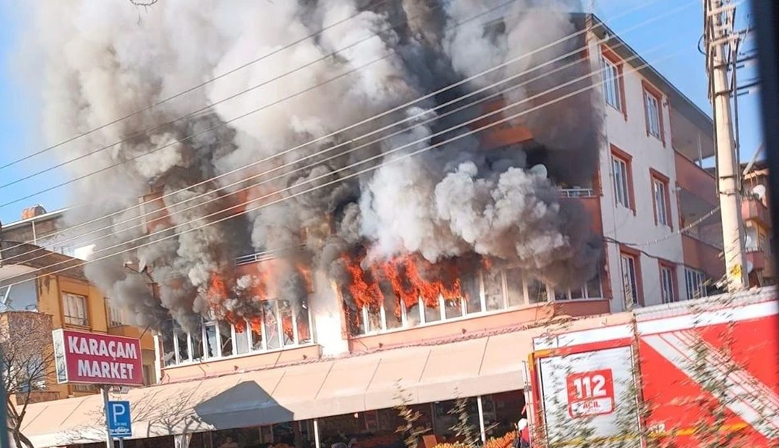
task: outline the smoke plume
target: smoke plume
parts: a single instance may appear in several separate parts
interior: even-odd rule
[[[90,205],[67,217],[71,223],[85,222],[146,202],[145,207],[97,221],[94,227],[108,226],[94,251],[117,245],[111,252],[149,243],[146,247],[88,265],[87,275],[115,301],[134,313],[140,323],[157,325],[169,315],[185,325],[197,315],[252,317],[262,299],[281,298],[301,307],[307,299],[306,265],[322,271],[343,287],[353,280],[344,259],[358,256],[365,267],[410,255],[430,264],[421,277],[435,276],[447,262],[477,270],[478,264],[462,262],[479,258],[520,267],[525,273],[564,287],[583,283],[595,273],[599,252],[583,209],[559,200],[558,185],[589,186],[597,166],[600,126],[591,91],[565,96],[590,85],[587,62],[561,67],[581,58],[580,53],[494,87],[489,86],[580,48],[584,39],[573,39],[539,50],[582,29],[570,13],[582,10],[575,2],[518,0],[498,8],[506,0],[309,0],[212,2],[203,0],[167,0],[141,10],[126,2],[75,0],[40,0],[24,17],[34,22],[38,38],[20,53],[42,67],[30,76],[41,96],[43,133],[52,144],[153,105],[184,90],[260,58],[229,75],[56,149],[56,155],[65,161],[118,141],[123,142],[67,165],[71,176],[80,176],[123,161],[122,165],[88,177],[73,186],[74,203],[89,198]],[[492,119],[527,111],[508,125],[528,128],[533,141],[507,141],[487,147],[484,133],[466,135],[475,125],[448,130],[485,112],[484,104],[449,114],[453,106],[435,107],[486,86],[491,88],[466,102],[512,87],[502,98],[503,104],[525,101]],[[262,272],[246,273],[236,266],[236,257],[262,252],[276,256],[277,297],[260,297]],[[521,56],[525,58],[463,85],[334,135],[339,130]],[[142,275],[121,267],[125,259],[139,263]],[[309,39],[305,37],[353,16],[347,21]],[[185,119],[177,119],[210,104],[214,106]],[[561,89],[548,91],[579,77],[584,78]],[[212,180],[251,163],[248,169]],[[381,131],[401,119],[406,123]],[[139,219],[153,209],[160,214]]]

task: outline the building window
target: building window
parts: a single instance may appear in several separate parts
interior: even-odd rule
[[[612,162],[614,181],[614,192],[616,203],[630,209],[633,207],[631,189],[632,186],[630,168],[630,161],[616,155],[612,153]]]
[[[662,303],[671,303],[676,301],[675,286],[675,268],[671,265],[660,262],[660,274]]]
[[[89,323],[87,313],[87,298],[84,296],[75,294],[65,293],[63,295],[63,310],[64,320],[66,324],[86,327]]]
[[[631,254],[623,253],[621,255],[621,270],[623,291],[626,297],[625,302],[635,305],[642,303],[640,292],[638,277],[638,271],[639,267],[637,257]]]
[[[599,274],[580,288],[561,290],[555,290],[552,286],[534,278],[528,278],[517,268],[509,268],[504,270],[483,270],[471,276],[462,279],[462,297],[447,299],[440,296],[435,307],[425,303],[420,297],[412,306],[397,300],[390,288],[383,288],[384,300],[382,304],[375,306],[366,306],[357,310],[350,308],[351,332],[356,335],[379,333],[396,329],[411,328],[422,325],[496,312],[527,305],[548,302],[552,296],[555,300],[596,299],[603,298]],[[398,313],[394,308],[399,307]]]
[[[657,225],[664,225],[672,227],[672,223],[670,202],[669,180],[667,177],[654,170],[650,170],[650,176],[652,184],[652,192],[655,222]]]
[[[707,295],[706,284],[706,276],[703,272],[689,268],[685,268],[685,281],[686,291],[688,299],[694,299],[708,296]]]
[[[647,136],[648,134],[660,140],[665,144],[663,124],[662,120],[663,116],[662,111],[662,94],[655,88],[644,81],[643,83],[644,93],[644,104]]]
[[[618,111],[622,111],[622,100],[620,84],[621,80],[621,70],[620,66],[603,55],[602,59],[603,81],[603,88],[605,100],[607,104],[613,107]]]
[[[120,308],[112,304],[109,299],[107,308],[108,312],[108,317],[109,327],[119,327],[125,325],[127,321],[124,315],[124,311]]]
[[[308,308],[305,303],[296,307],[285,301],[263,301],[263,310],[260,315],[248,320],[241,320],[234,323],[211,321],[201,321],[190,331],[183,330],[175,321],[170,321],[164,325],[161,334],[163,357],[163,364],[167,366],[197,362],[203,359],[219,359],[296,346],[307,345],[313,343],[309,324],[310,320]],[[297,307],[298,313],[292,312]]]

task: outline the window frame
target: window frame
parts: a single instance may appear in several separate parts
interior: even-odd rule
[[[171,364],[164,366],[165,369],[174,367],[229,359],[285,350],[314,345],[314,332],[311,326],[311,309],[307,306],[306,311],[308,316],[309,332],[309,341],[301,343],[299,339],[298,318],[296,313],[292,312],[293,332],[293,345],[281,345],[284,340],[280,339],[280,347],[268,349],[266,335],[266,330],[264,322],[261,317],[260,332],[260,347],[255,349],[253,333],[250,320],[244,320],[245,329],[243,333],[248,343],[248,352],[238,353],[237,335],[242,334],[236,332],[235,323],[222,322],[230,326],[230,335],[232,342],[232,353],[226,356],[222,356],[222,346],[224,342],[221,331],[219,329],[220,321],[201,318],[200,333],[201,350],[199,359],[195,359],[193,349],[196,343],[191,332],[176,327],[175,322],[171,329],[172,348],[174,355]],[[215,355],[208,356],[206,327],[213,327],[215,331]],[[177,336],[179,334],[185,335],[188,358],[184,360],[180,359],[180,340]],[[283,325],[280,318],[279,307],[276,300],[269,300],[274,303],[273,310],[277,317],[275,325],[283,332]],[[162,354],[166,353],[168,349],[162,346]]]
[[[658,264],[659,270],[661,290],[661,302],[664,304],[678,302],[679,300],[676,266],[675,264],[664,260],[659,260]],[[666,285],[666,280],[663,275],[667,272],[669,275],[668,279],[671,283]],[[669,301],[665,292],[670,292],[670,299]]]
[[[645,121],[646,133],[648,137],[651,137],[659,139],[665,148],[666,144],[664,118],[664,95],[660,90],[649,83],[646,80],[642,80],[643,100],[643,105]],[[655,99],[657,106],[657,119],[658,131],[657,135],[651,132],[649,112],[649,98]]]
[[[636,213],[636,204],[634,192],[634,185],[632,165],[632,156],[619,148],[612,144],[611,149],[610,168],[613,186],[613,192],[616,205],[624,207],[632,211],[635,216]],[[617,191],[617,184],[616,173],[614,167],[616,162],[621,162],[625,168],[625,183],[627,187],[626,198],[629,203],[627,205],[621,202]]]
[[[700,270],[686,266],[684,267],[685,278],[685,288],[688,300],[707,297],[708,293],[705,287],[705,285],[707,278],[707,274]],[[699,297],[696,297],[693,290],[697,288],[700,293]],[[695,281],[696,284],[691,284],[691,279]]]
[[[654,220],[656,225],[667,226],[672,230],[674,229],[671,203],[670,186],[670,179],[655,169],[650,168],[650,191],[652,196]],[[665,216],[665,222],[661,222],[658,215],[659,208],[658,210],[657,197],[655,191],[655,183],[662,185],[663,189],[663,195],[662,195],[664,203],[663,212]]]
[[[604,102],[609,106],[622,113],[625,121],[628,120],[624,80],[623,61],[613,50],[604,45],[601,48],[601,68],[603,71],[602,81],[604,85]],[[619,101],[620,107],[616,107],[607,101],[605,91],[605,63],[610,63],[616,70],[618,78],[616,84],[616,95]]]
[[[474,277],[478,283],[479,303],[479,311],[468,312],[468,299],[464,296],[459,299],[459,314],[452,316],[447,316],[446,305],[447,300],[440,296],[436,310],[440,313],[435,320],[428,319],[425,312],[430,309],[420,297],[412,308],[420,310],[418,322],[414,325],[409,324],[409,310],[404,301],[400,301],[401,326],[390,328],[387,324],[387,317],[390,313],[386,309],[384,302],[380,303],[377,310],[379,322],[376,326],[370,325],[372,311],[369,306],[355,310],[362,322],[357,332],[351,333],[351,337],[357,337],[370,336],[408,330],[421,327],[456,321],[521,309],[530,306],[559,301],[572,301],[605,300],[605,295],[602,274],[600,270],[590,281],[597,277],[598,297],[591,297],[588,282],[581,286],[581,297],[572,298],[572,289],[560,290],[555,290],[551,285],[541,282],[545,292],[546,300],[537,302],[532,302],[529,295],[529,285],[532,280],[528,277],[519,276],[514,280],[522,283],[514,286],[516,293],[521,293],[522,297],[512,304],[509,283],[509,272],[516,270],[517,266],[509,266],[500,270],[499,281],[501,288],[501,306],[496,309],[488,309],[486,293],[485,270],[480,270]],[[556,292],[562,295],[557,299]]]
[[[623,298],[625,293],[624,288],[624,282],[625,276],[623,259],[631,259],[633,263],[633,271],[634,282],[633,289],[635,289],[635,295],[633,303],[634,306],[645,306],[643,288],[643,284],[641,270],[641,261],[640,252],[622,245],[620,248],[620,276],[623,282]]]
[[[88,296],[64,291],[61,293],[62,299],[62,312],[63,324],[77,327],[86,328],[90,327],[89,308],[89,303]],[[79,316],[72,316],[69,314],[70,310],[69,297],[77,297],[83,300],[83,311],[84,315],[83,318]],[[74,323],[71,319],[79,319],[79,323]]]

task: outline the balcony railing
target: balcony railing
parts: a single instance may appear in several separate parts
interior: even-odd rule
[[[588,197],[596,197],[594,189],[590,188],[568,188],[566,189],[560,189],[560,196],[569,198]]]

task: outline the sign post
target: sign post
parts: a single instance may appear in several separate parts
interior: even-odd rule
[[[101,386],[101,393],[103,398],[104,408],[104,412],[106,419],[106,448],[114,448],[113,438],[111,432],[110,426],[110,422],[108,417],[109,411],[109,407],[108,386]]]
[[[95,333],[59,329],[52,332],[53,338],[57,381],[61,384],[83,384],[101,387],[106,421],[106,440],[107,448],[113,448],[114,439],[118,438],[122,447],[123,439],[132,436],[129,401],[109,401],[108,391],[109,385],[124,386],[143,386],[143,373],[140,342],[138,339]]]
[[[106,413],[109,433],[114,438],[118,438],[120,442],[124,439],[132,436],[130,405],[129,401],[107,401],[108,405]]]

